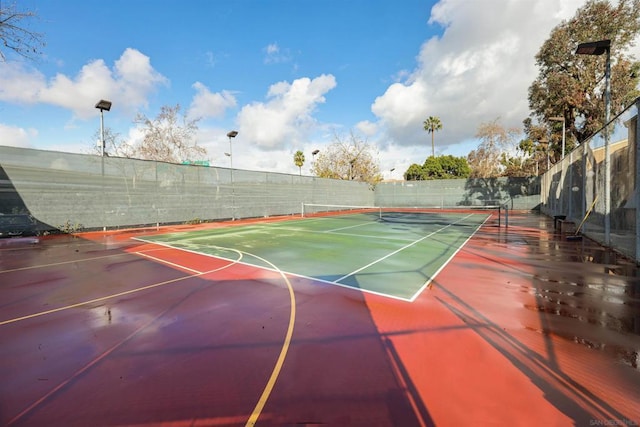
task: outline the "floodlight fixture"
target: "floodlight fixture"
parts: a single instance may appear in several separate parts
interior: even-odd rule
[[[232,138],[236,137],[238,134],[238,132],[234,130],[232,131],[231,131],[227,133],[227,137]]]
[[[95,108],[99,109],[102,111],[110,111],[112,104],[112,102],[107,100],[100,100],[100,101],[96,103]]]
[[[315,149],[317,150],[312,151],[312,155],[314,156],[318,154],[320,150],[319,149]]]
[[[602,55],[610,50],[611,42],[610,40],[600,40],[600,41],[580,43],[576,49],[575,54],[588,55]]]

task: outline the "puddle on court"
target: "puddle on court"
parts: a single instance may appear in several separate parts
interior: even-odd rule
[[[561,241],[550,241],[544,249],[536,251],[541,263],[530,284],[522,286],[519,291],[526,292],[535,297],[535,301],[523,304],[526,309],[539,313],[541,328],[540,333],[549,333],[606,353],[614,357],[619,361],[640,370],[640,269],[634,263],[615,253],[600,247],[591,242],[574,244]]]

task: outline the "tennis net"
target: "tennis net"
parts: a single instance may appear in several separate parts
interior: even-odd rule
[[[467,206],[461,205],[448,207],[444,206],[434,207],[392,207],[370,206],[360,206],[302,203],[301,216],[308,217],[338,216],[353,217],[365,215],[372,219],[386,222],[409,223],[432,223],[444,215],[457,215],[461,216],[478,214],[490,216],[490,221],[499,227],[508,227],[508,209],[506,203]]]
[[[342,205],[318,204],[302,203],[301,214],[302,217],[334,216],[346,215],[363,214],[372,215],[378,218],[382,218],[382,208],[373,206],[358,206]]]

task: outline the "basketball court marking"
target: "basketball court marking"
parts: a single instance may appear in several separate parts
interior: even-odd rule
[[[195,277],[206,275],[228,268],[238,263],[240,258],[236,261],[230,260],[230,264],[210,270],[202,272],[198,272],[188,267],[165,261],[161,259],[144,254],[142,252],[132,252],[127,254],[138,254],[175,267],[196,273],[184,276],[121,292],[56,308],[2,321],[0,321],[0,326],[50,314],[75,308],[104,301],[122,296],[131,294],[171,284]],[[54,266],[68,264],[68,262],[62,262],[60,263],[38,265],[31,268],[42,268],[50,266]],[[126,255],[124,254],[101,257],[96,257],[80,261],[87,261],[101,259],[115,256]],[[24,269],[8,270],[2,272],[15,271]]]
[[[428,254],[420,262],[432,263],[435,270],[419,271],[428,278],[420,282],[416,281],[415,273],[409,287],[401,290],[397,288],[391,289],[369,284],[377,282],[367,282],[356,285],[343,282],[359,274],[362,275],[364,270],[377,266],[384,266],[385,261],[401,252],[410,248],[474,216],[474,214],[466,214],[417,239],[402,238],[395,235],[384,236],[378,235],[374,236],[353,234],[353,236],[364,240],[410,242],[401,247],[392,248],[387,252],[380,253],[378,259],[368,260],[358,266],[357,264],[334,279],[315,274],[308,274],[312,270],[294,272],[296,264],[290,264],[287,270],[270,268],[266,260],[253,253],[246,253],[263,262],[257,263],[249,259],[240,263],[250,266],[274,271],[278,273],[283,272],[287,275],[359,291],[397,300],[412,302],[425,290],[437,275],[453,258],[488,220],[491,216],[486,216],[481,222],[473,225],[474,229],[461,244],[454,240],[448,243],[444,241],[439,243],[444,248],[442,254],[448,257],[441,260],[438,254]],[[135,240],[179,249],[199,254],[204,254],[225,260],[225,255],[218,252],[219,249],[225,251],[237,243],[238,239],[246,235],[248,239],[261,239],[251,233],[269,233],[268,237],[277,238],[279,231],[288,230],[298,233],[318,235],[340,235],[347,234],[336,231],[371,225],[371,220],[356,224],[325,230],[308,230],[296,227],[284,227],[276,226],[251,225],[241,228],[236,231],[226,229],[222,231],[218,230],[210,234],[194,232],[178,233],[170,233],[158,236],[163,240],[156,241],[152,235],[148,240],[144,237],[134,237]],[[280,235],[279,247],[286,247],[288,237],[296,241],[297,237],[293,235]],[[206,243],[206,241],[214,241],[219,238],[229,238],[224,247]],[[263,255],[269,251],[268,245],[255,250]],[[415,263],[406,265],[406,271],[418,268]],[[327,259],[327,269],[331,270],[331,259]],[[321,221],[329,221],[336,218],[322,218]],[[319,222],[321,219],[308,221]],[[377,279],[379,284],[381,279]]]

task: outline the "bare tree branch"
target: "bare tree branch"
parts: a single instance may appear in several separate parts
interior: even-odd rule
[[[23,11],[19,10],[17,4],[13,2],[7,5],[0,2],[0,61],[6,61],[6,52],[11,51],[19,55],[29,59],[34,59],[41,54],[41,50],[45,45],[42,34],[30,30],[27,26],[27,21],[37,17],[36,13],[32,11]]]
[[[312,167],[312,172],[320,177],[347,180],[354,180],[367,182],[373,186],[382,179],[380,172],[378,161],[376,157],[377,153],[372,146],[351,132],[348,141],[334,133],[334,143],[332,144],[318,156]]]
[[[179,104],[174,106],[163,106],[156,119],[150,119],[142,114],[138,114],[134,122],[140,126],[144,134],[143,141],[135,147],[136,156],[143,159],[154,160],[176,163],[189,160],[201,160],[207,153],[205,148],[197,145],[195,138],[198,129],[197,120],[189,120],[185,114],[181,114],[181,108]]]

